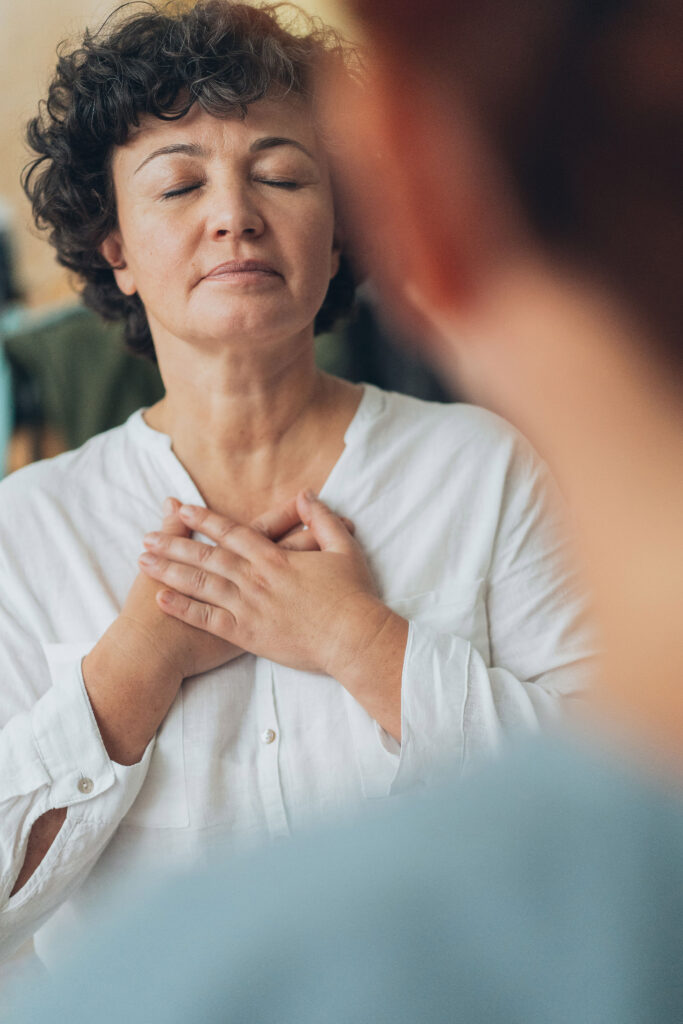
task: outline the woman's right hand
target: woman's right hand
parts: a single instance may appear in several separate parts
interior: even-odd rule
[[[214,669],[244,653],[234,645],[224,641],[212,644],[205,643],[202,631],[196,629],[168,630],[155,608],[158,585],[149,586],[149,581],[141,572],[135,579],[119,615],[110,629],[110,639],[120,643],[130,656],[139,657],[150,673],[167,670],[169,678],[177,681],[176,689],[185,678]],[[176,514],[179,503],[170,497],[164,504],[164,517],[160,531],[167,535],[185,537],[191,534]]]
[[[165,614],[157,605],[156,595],[161,585],[141,573],[135,579],[120,614],[83,661],[82,670],[87,693],[107,752],[114,761],[129,765],[138,762],[152,737],[165,717],[184,679],[216,668],[240,656],[244,652],[234,645]],[[259,518],[250,525],[291,550],[312,550],[318,546],[310,531],[303,530],[295,499]],[[176,536],[189,536],[189,531],[175,513],[181,504],[172,498],[166,501],[161,531]]]
[[[140,647],[153,670],[166,665],[171,678],[183,679],[212,670],[240,656],[244,651],[232,643],[208,634],[204,631],[173,619],[161,612],[156,601],[156,594],[162,587],[143,573],[136,577],[115,625],[115,632],[121,639],[128,651]],[[303,527],[294,497],[283,506],[271,510],[251,523],[252,527],[285,548],[298,551],[317,550],[318,545],[312,532]],[[171,536],[190,537],[191,531],[176,514],[181,504],[176,498],[168,498],[164,504],[164,517],[160,532]],[[353,532],[353,525],[345,520],[345,525]]]

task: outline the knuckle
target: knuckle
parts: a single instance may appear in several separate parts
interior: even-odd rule
[[[235,571],[235,560],[227,553],[223,551],[216,551],[214,555],[216,570],[223,576],[227,578]]]
[[[154,575],[163,578],[163,579],[172,578],[173,574],[173,564],[163,557],[158,557],[154,569]]]
[[[230,636],[234,633],[237,623],[235,616],[230,610],[222,609],[215,613],[215,625],[218,631],[224,636]]]
[[[274,545],[269,551],[267,557],[269,565],[276,569],[282,568],[288,566],[288,558],[285,547]]]
[[[269,583],[265,575],[261,571],[250,565],[247,571],[248,584],[255,590],[262,591],[269,589]]]
[[[203,604],[199,608],[199,619],[202,626],[207,629],[210,629],[213,624],[213,619],[214,611],[212,606]]]
[[[214,595],[212,599],[219,605],[224,606],[234,598],[236,591],[236,587],[232,580],[219,579],[216,586]]]
[[[199,568],[193,571],[191,577],[191,588],[196,591],[201,591],[205,588],[207,580],[207,574],[203,569]]]
[[[198,551],[198,561],[203,565],[209,563],[215,554],[215,550],[212,546],[206,545],[200,545]]]
[[[219,543],[227,542],[235,533],[238,527],[236,523],[228,520],[223,520],[218,530],[218,535]]]

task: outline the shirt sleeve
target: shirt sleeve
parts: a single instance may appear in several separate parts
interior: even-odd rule
[[[519,437],[505,477],[499,518],[492,538],[490,563],[486,577],[473,595],[464,633],[458,630],[459,615],[454,615],[454,628],[434,627],[419,619],[411,620],[402,675],[402,738],[400,746],[378,728],[384,766],[382,782],[385,793],[396,793],[430,781],[445,763],[457,762],[464,771],[498,751],[508,737],[521,730],[536,731],[562,719],[567,697],[578,695],[589,687],[596,647],[584,592],[579,580],[559,493],[548,471],[525,442]],[[483,628],[476,628],[478,601]],[[385,760],[394,759],[391,774]]]
[[[34,665],[35,673],[23,688],[28,693],[44,679],[50,685],[28,710],[11,715],[0,732],[0,960],[10,956],[84,880],[138,794],[146,774],[153,744],[152,740],[140,762],[130,767],[111,762],[101,739],[83,681],[80,660],[91,644],[50,645],[46,650],[47,666],[40,665],[40,645],[14,625],[11,642],[6,618],[0,626],[0,633],[7,633],[7,675],[5,697],[18,692],[20,681],[11,670]],[[24,862],[29,834],[36,819],[50,809],[67,808],[67,817],[47,854],[27,883],[13,896],[9,897]]]

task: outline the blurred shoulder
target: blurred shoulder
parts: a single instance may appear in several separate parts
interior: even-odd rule
[[[444,403],[424,400],[403,394],[376,389],[384,402],[384,418],[388,425],[399,433],[403,431],[444,445],[448,448],[467,448],[485,455],[494,451],[503,451],[534,459],[538,458],[529,442],[514,426],[495,413],[484,408],[463,402]]]

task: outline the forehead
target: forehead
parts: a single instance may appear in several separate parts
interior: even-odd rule
[[[240,152],[260,137],[271,136],[291,138],[301,143],[311,152],[320,157],[320,145],[310,108],[301,97],[293,96],[283,99],[264,99],[250,105],[244,118],[238,112],[219,117],[212,115],[195,103],[188,113],[179,120],[168,121],[146,114],[141,116],[139,126],[133,130],[125,144],[114,149],[113,164],[124,165],[161,146],[184,141],[196,142],[208,151]]]

